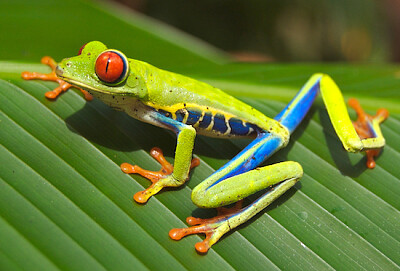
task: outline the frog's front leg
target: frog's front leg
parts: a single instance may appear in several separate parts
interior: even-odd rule
[[[51,72],[47,74],[40,73],[36,72],[27,72],[29,71],[22,72],[21,77],[26,80],[30,80],[37,79],[47,81],[53,81],[59,84],[59,86],[52,90],[45,93],[45,97],[49,99],[56,99],[61,93],[66,91],[71,88],[74,87],[80,90],[84,96],[87,101],[91,101],[93,98],[91,94],[81,88],[72,85],[68,83],[57,77],[56,72],[57,64],[55,60],[48,56],[46,56],[41,59],[41,63],[46,65],[51,68]]]
[[[189,170],[199,164],[199,159],[197,158],[192,159],[192,153],[196,131],[192,126],[187,125],[166,117],[155,112],[151,112],[149,116],[155,122],[159,123],[159,125],[174,131],[177,135],[177,145],[175,155],[174,166],[169,163],[164,157],[160,148],[153,148],[150,153],[152,157],[156,159],[162,166],[161,170],[156,172],[143,169],[137,166],[126,163],[121,164],[121,170],[126,173],[136,173],[152,181],[152,185],[143,191],[138,192],[134,195],[134,199],[136,202],[143,203],[147,202],[150,197],[160,191],[164,187],[176,187],[182,185],[187,179],[189,174]]]

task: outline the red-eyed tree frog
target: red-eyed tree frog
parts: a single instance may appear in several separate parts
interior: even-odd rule
[[[135,194],[133,199],[142,204],[165,187],[175,187],[183,185],[188,178],[190,169],[199,163],[199,159],[191,159],[196,134],[224,138],[253,137],[253,141],[230,161],[192,190],[192,201],[201,208],[216,208],[235,203],[261,190],[269,190],[254,202],[243,208],[239,204],[211,219],[201,219],[190,217],[186,221],[193,227],[182,229],[172,229],[169,234],[172,239],[178,240],[189,234],[206,233],[205,240],[194,245],[198,252],[205,253],[226,233],[250,219],[293,186],[304,175],[300,163],[291,161],[278,163],[273,165],[257,167],[265,160],[278,150],[287,145],[291,134],[303,119],[310,108],[317,95],[321,94],[334,128],[345,149],[350,152],[367,151],[367,166],[372,169],[375,165],[374,158],[385,143],[379,124],[389,116],[387,110],[381,108],[375,116],[366,115],[356,100],[352,98],[348,103],[357,111],[358,119],[353,125],[350,119],[340,90],[331,78],[324,74],[313,74],[293,99],[275,118],[270,118],[250,106],[207,84],[182,75],[162,70],[144,62],[128,58],[119,50],[109,49],[101,42],[93,41],[81,48],[78,56],[64,59],[58,65],[50,58],[46,57],[41,60],[53,68],[53,73],[43,74],[25,72],[21,75],[25,79],[55,80],[61,85],[45,95],[49,98],[54,98],[72,86],[79,88],[84,94],[86,99],[90,101],[92,95],[115,109],[120,110],[137,119],[176,132],[177,142],[174,165],[167,162],[159,148],[151,149],[151,155],[163,166],[159,172],[153,172],[125,163],[120,166],[124,173],[137,173],[151,180],[153,184],[148,188]]]

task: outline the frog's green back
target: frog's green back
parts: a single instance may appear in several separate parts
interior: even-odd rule
[[[209,136],[248,136],[264,130],[279,135],[288,135],[288,130],[274,120],[267,117],[257,110],[218,89],[207,84],[185,76],[159,69],[147,63],[132,59],[128,59],[119,51],[107,48],[103,43],[94,41],[87,44],[83,47],[81,54],[75,57],[65,59],[58,64],[57,76],[74,85],[81,87],[112,107],[126,112],[134,117],[156,125],[161,124],[148,117],[152,108],[168,117],[188,125],[192,125],[201,134]],[[110,54],[116,56],[119,61],[115,65],[120,68],[122,64],[121,75],[116,81],[108,82],[108,76],[118,68],[111,68],[108,74]],[[98,58],[105,53],[107,58]],[[142,108],[134,110],[134,106]],[[147,105],[146,111],[142,105]],[[101,78],[100,73],[106,78]],[[128,95],[131,99],[125,99]]]
[[[215,114],[222,114],[228,118],[238,118],[246,122],[254,124],[263,129],[267,129],[267,124],[271,119],[252,107],[227,94],[221,90],[203,82],[178,74],[160,69],[142,61],[132,60],[135,64],[135,69],[141,72],[146,81],[148,96],[144,102],[152,107],[170,112],[175,112],[186,107],[197,108],[203,111],[209,111]]]

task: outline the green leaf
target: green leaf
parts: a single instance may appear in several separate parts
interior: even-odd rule
[[[8,25],[13,34],[2,44],[0,68],[0,199],[0,270],[27,269],[152,269],[237,269],[241,270],[256,269],[347,269],[399,269],[400,261],[400,169],[397,164],[400,159],[400,120],[399,67],[387,65],[374,66],[259,64],[227,64],[224,55],[177,32],[148,19],[102,2],[72,1],[12,1],[0,2],[0,28]],[[160,146],[172,162],[176,138],[169,132],[137,121],[120,112],[115,111],[98,101],[86,102],[78,91],[69,91],[53,102],[44,98],[44,93],[55,87],[55,83],[18,79],[22,70],[47,71],[45,66],[25,62],[35,60],[46,54],[61,58],[74,55],[82,44],[93,39],[99,39],[133,57],[212,83],[250,104],[271,117],[279,112],[313,72],[328,72],[342,89],[345,97],[356,96],[372,114],[378,107],[388,107],[392,116],[381,126],[387,142],[374,170],[367,170],[363,154],[346,154],[331,126],[321,100],[317,101],[305,121],[293,135],[289,145],[271,158],[266,164],[289,160],[300,161],[306,173],[298,184],[256,217],[218,242],[205,256],[197,254],[192,246],[202,238],[192,235],[176,243],[168,238],[170,228],[185,227],[185,217],[192,215],[211,217],[215,211],[197,209],[190,199],[191,189],[230,159],[247,144],[248,140],[223,140],[197,137],[195,152],[201,159],[201,165],[193,171],[190,181],[181,188],[163,191],[143,206],[133,202],[132,195],[148,186],[149,182],[142,177],[124,175],[118,167],[123,162],[135,163],[147,169],[158,169],[158,164],[147,154],[152,146]],[[49,28],[42,33],[43,26]]]

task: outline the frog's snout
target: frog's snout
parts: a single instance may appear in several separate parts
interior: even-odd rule
[[[62,76],[64,71],[60,66],[56,66],[56,67],[55,71],[57,76]]]

